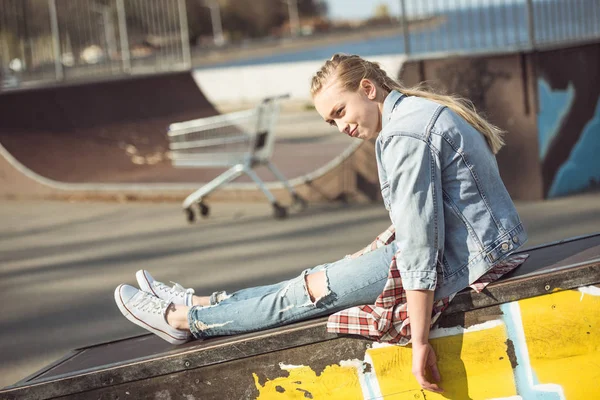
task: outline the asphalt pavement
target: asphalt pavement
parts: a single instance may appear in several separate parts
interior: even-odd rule
[[[214,203],[209,218],[192,225],[186,223],[178,203],[105,203],[94,202],[74,203],[54,201],[0,201],[0,388],[12,384],[77,348],[144,333],[121,315],[113,300],[113,289],[120,283],[135,283],[135,272],[142,268],[149,270],[158,280],[178,282],[202,295],[221,289],[232,291],[244,287],[271,283],[294,276],[302,269],[340,258],[361,248],[389,225],[388,216],[382,204],[312,204],[303,212],[293,212],[287,220],[273,220],[271,207],[266,203]],[[530,236],[529,246],[600,231],[600,192],[546,201],[516,204]]]

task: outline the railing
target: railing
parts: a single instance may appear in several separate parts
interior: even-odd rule
[[[531,49],[560,44],[575,42],[583,42],[600,38],[600,1],[596,0],[400,0],[400,20],[404,27],[403,33],[404,51],[408,54],[423,53],[489,51],[501,51],[523,49]],[[420,21],[411,24],[411,19]]]
[[[188,69],[192,67],[189,46],[185,0],[0,0],[0,88],[25,87],[29,84],[69,80],[104,78],[110,76]],[[399,37],[389,38],[380,43],[390,53],[421,54],[490,51],[494,52],[538,49],[548,46],[599,40],[600,36],[600,0],[396,0],[403,32]],[[215,40],[221,44],[223,39],[221,31],[215,33]],[[226,51],[217,45],[215,51]]]
[[[190,61],[185,0],[0,0],[0,73],[5,87],[25,86],[29,83],[41,83],[66,80],[91,79],[96,77],[190,69]]]

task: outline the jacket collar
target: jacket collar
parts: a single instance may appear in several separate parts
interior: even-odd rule
[[[382,130],[386,125],[391,119],[392,114],[395,109],[397,105],[405,95],[393,89],[387,96],[385,100],[384,100],[382,116]]]

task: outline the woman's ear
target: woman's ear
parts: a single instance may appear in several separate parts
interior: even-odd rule
[[[362,79],[360,83],[360,87],[363,92],[370,100],[374,100],[376,98],[377,92],[377,88],[375,84],[371,81],[368,79]]]

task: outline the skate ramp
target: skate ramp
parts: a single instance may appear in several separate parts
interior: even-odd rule
[[[0,98],[0,197],[19,197],[161,199],[180,199],[223,172],[225,168],[173,168],[169,157],[166,133],[168,125],[174,122],[218,115],[216,108],[206,99],[189,72],[182,72],[122,80],[3,93]],[[355,163],[348,161],[359,146],[357,142],[349,149],[346,142],[323,140],[307,132],[306,138],[299,140],[282,138],[277,140],[272,161],[308,200],[337,198],[341,193],[356,191],[358,180],[362,189],[368,188],[370,197],[378,196],[376,171],[368,166],[359,166],[360,177],[349,171]],[[240,177],[233,186],[217,191],[211,198],[244,199],[263,198],[248,177]],[[266,168],[256,171],[270,186],[276,196],[284,195]]]
[[[173,178],[170,163],[162,158],[168,147],[165,135],[168,124],[175,121],[217,115],[217,111],[205,98],[188,73],[171,74],[73,86],[7,93],[0,96],[1,123],[0,128],[0,141],[7,151],[34,173],[53,180],[72,183],[98,182],[168,181]],[[185,174],[178,173],[179,179],[186,180]]]

